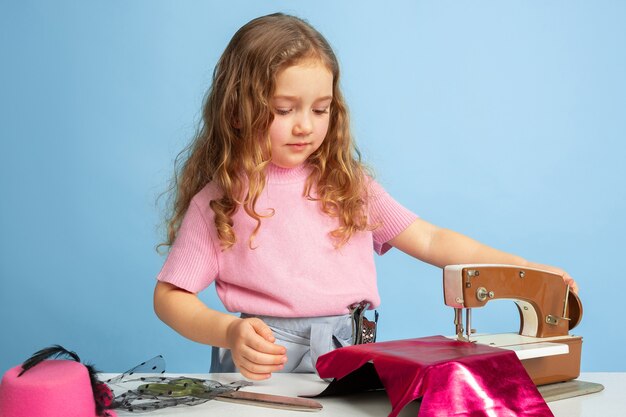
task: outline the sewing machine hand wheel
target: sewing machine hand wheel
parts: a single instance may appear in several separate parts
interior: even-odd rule
[[[583,313],[583,308],[580,299],[574,292],[570,291],[569,295],[568,300],[567,310],[569,318],[569,330],[571,330],[579,324],[582,319]]]

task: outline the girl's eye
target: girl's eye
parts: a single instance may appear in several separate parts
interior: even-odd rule
[[[275,109],[275,113],[279,115],[286,115],[290,113],[291,111],[291,109]]]
[[[320,115],[324,114],[328,114],[329,110],[328,106],[327,108],[321,109],[315,109],[312,111],[316,114]]]

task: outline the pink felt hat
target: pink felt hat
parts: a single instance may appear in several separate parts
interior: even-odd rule
[[[111,405],[112,399],[111,392],[107,386],[95,378],[95,368],[83,365],[73,352],[67,352],[76,360],[42,360],[41,350],[39,361],[29,364],[28,361],[9,370],[5,373],[0,384],[0,417],[115,417],[117,413],[107,408]]]

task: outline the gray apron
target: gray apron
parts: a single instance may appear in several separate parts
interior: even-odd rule
[[[253,316],[242,313],[241,318],[258,317],[270,327],[276,339],[275,343],[284,346],[287,350],[288,361],[280,372],[307,373],[317,372],[315,366],[318,357],[340,347],[351,345],[353,340],[352,319],[350,315],[303,318],[284,318],[264,316]],[[213,347],[210,373],[218,373],[237,372],[229,349]]]

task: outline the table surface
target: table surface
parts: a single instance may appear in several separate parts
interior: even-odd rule
[[[200,416],[219,415],[245,417],[278,416],[287,417],[313,415],[321,417],[326,416],[375,416],[386,417],[392,409],[385,393],[381,391],[341,397],[326,397],[317,399],[323,406],[323,410],[311,413],[260,407],[213,400],[196,406],[180,406],[151,412],[144,415],[153,417],[172,416]],[[600,392],[547,403],[556,417],[621,417],[626,415],[626,373],[582,373],[578,379],[584,381],[602,384],[605,388]],[[254,382],[253,385],[242,389],[247,391],[290,396],[313,395],[321,392],[328,385],[315,374],[285,374],[274,374],[269,380]],[[189,374],[185,376],[216,380],[223,383],[229,383],[243,379],[240,374]],[[406,406],[399,415],[402,417],[418,417],[419,402],[415,401]],[[138,414],[119,411],[119,416],[134,415]],[[102,374],[101,379],[105,380],[115,374]]]

